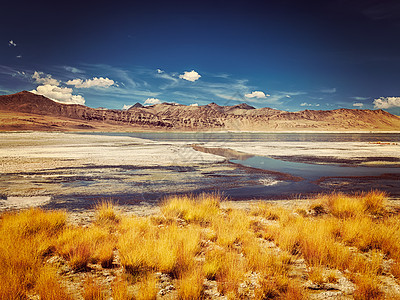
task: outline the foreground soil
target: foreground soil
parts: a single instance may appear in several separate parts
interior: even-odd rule
[[[351,197],[340,194],[322,195],[312,200],[273,202],[249,202],[231,203],[214,194],[195,197],[171,197],[158,207],[146,212],[140,212],[104,202],[92,210],[78,213],[32,209],[3,213],[0,219],[0,299],[248,299],[400,299],[400,205],[396,202],[388,202],[384,193],[372,192]]]

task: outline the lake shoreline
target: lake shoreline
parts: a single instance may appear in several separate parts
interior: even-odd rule
[[[122,204],[133,205],[140,203],[157,204],[164,197],[177,193],[184,194],[221,191],[234,201],[285,199],[297,199],[335,190],[350,193],[359,190],[367,190],[372,188],[393,189],[397,198],[399,178],[395,177],[365,178],[361,177],[345,178],[332,177],[325,173],[321,182],[303,182],[300,177],[283,171],[272,171],[267,168],[257,168],[229,162],[229,158],[233,158],[239,153],[241,158],[267,154],[272,157],[278,153],[290,160],[298,160],[311,151],[313,155],[306,162],[324,165],[334,164],[338,162],[330,154],[348,155],[347,164],[359,165],[360,153],[366,153],[364,159],[372,168],[386,164],[394,164],[399,154],[397,135],[388,135],[386,141],[395,137],[394,143],[347,142],[343,143],[294,141],[290,142],[242,142],[236,141],[238,134],[223,135],[218,143],[218,134],[211,141],[208,134],[196,136],[197,147],[212,148],[212,153],[203,153],[193,149],[192,135],[186,139],[155,140],[139,137],[120,135],[31,132],[12,133],[0,133],[0,179],[1,197],[0,210],[7,207],[7,197],[48,197],[52,198],[44,207],[87,209],[97,200],[104,198],[114,199]],[[229,157],[214,152],[221,145],[229,149]],[[280,139],[286,135],[272,136],[270,138]],[[298,134],[288,136],[292,139]],[[373,154],[375,160],[369,161]],[[14,204],[17,198],[11,198]]]

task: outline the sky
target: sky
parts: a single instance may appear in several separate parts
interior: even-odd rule
[[[266,107],[290,111],[348,108],[361,109],[382,109],[400,116],[400,2],[396,0],[339,0],[311,1],[307,0],[253,1],[207,1],[87,1],[49,2],[48,1],[8,1],[2,4],[2,16],[0,20],[0,94],[10,94],[26,90],[43,95],[62,103],[73,103],[113,109],[125,109],[137,102],[148,105],[164,102],[172,102],[187,105],[205,105],[212,102],[222,105],[233,105],[245,102],[257,108]]]

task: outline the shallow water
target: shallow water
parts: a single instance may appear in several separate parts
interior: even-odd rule
[[[244,160],[231,160],[231,161],[245,166],[280,172],[301,177],[307,180],[316,180],[322,177],[334,177],[355,176],[359,177],[368,176],[379,176],[383,174],[400,174],[400,168],[394,167],[374,167],[354,166],[350,167],[346,166],[332,165],[312,164],[284,161],[263,156],[254,156]]]
[[[190,132],[186,133],[176,132],[136,132],[132,133],[80,133],[83,134],[94,134],[120,136],[129,136],[156,141],[166,141],[185,142],[196,143],[219,142],[304,142],[400,142],[400,133],[315,133],[264,133],[250,132],[246,133],[228,132]]]
[[[289,161],[256,155],[250,155],[242,159],[230,159],[231,162],[248,167],[288,174],[304,179],[300,181],[286,180],[277,180],[273,175],[258,179],[253,185],[249,184],[230,187],[222,186],[218,189],[233,199],[254,198],[274,198],[291,197],[302,194],[311,194],[335,190],[347,192],[366,191],[375,188],[385,190],[394,196],[400,196],[400,176],[380,176],[384,174],[400,174],[400,168],[387,166],[360,166],[353,162],[351,166],[333,162],[306,163]],[[345,142],[370,143],[400,143],[400,133],[259,133],[211,132],[167,133],[141,132],[139,133],[101,133],[105,135],[130,136],[160,142],[179,142],[190,144],[198,143],[207,146],[207,143],[216,143],[221,145],[238,142],[242,143],[256,143],[265,144],[271,142],[305,142],[318,144],[327,143],[334,145]],[[192,192],[202,192],[201,188]],[[210,177],[210,182],[216,179],[214,177]]]

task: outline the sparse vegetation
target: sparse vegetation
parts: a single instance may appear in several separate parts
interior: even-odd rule
[[[165,296],[169,299],[198,299],[222,295],[232,299],[308,299],[307,284],[323,289],[330,284],[340,285],[344,278],[354,286],[352,296],[356,299],[382,299],[387,297],[381,276],[392,276],[398,280],[400,272],[400,217],[396,211],[388,209],[385,193],[374,192],[351,196],[337,194],[318,196],[308,207],[292,209],[264,203],[255,204],[249,211],[223,207],[221,195],[177,196],[165,200],[161,208],[161,215],[146,217],[120,216],[111,202],[103,202],[96,206],[96,213],[93,223],[82,226],[67,224],[67,213],[34,209],[11,213],[3,213],[0,218],[0,299],[21,299],[32,297],[43,299],[73,299],[77,295],[87,299],[151,299]],[[65,286],[71,276],[83,274],[86,279],[78,292],[70,294]],[[105,272],[115,277],[105,285],[99,272]],[[214,283],[215,290],[209,290]],[[303,269],[297,264],[305,264]]]

